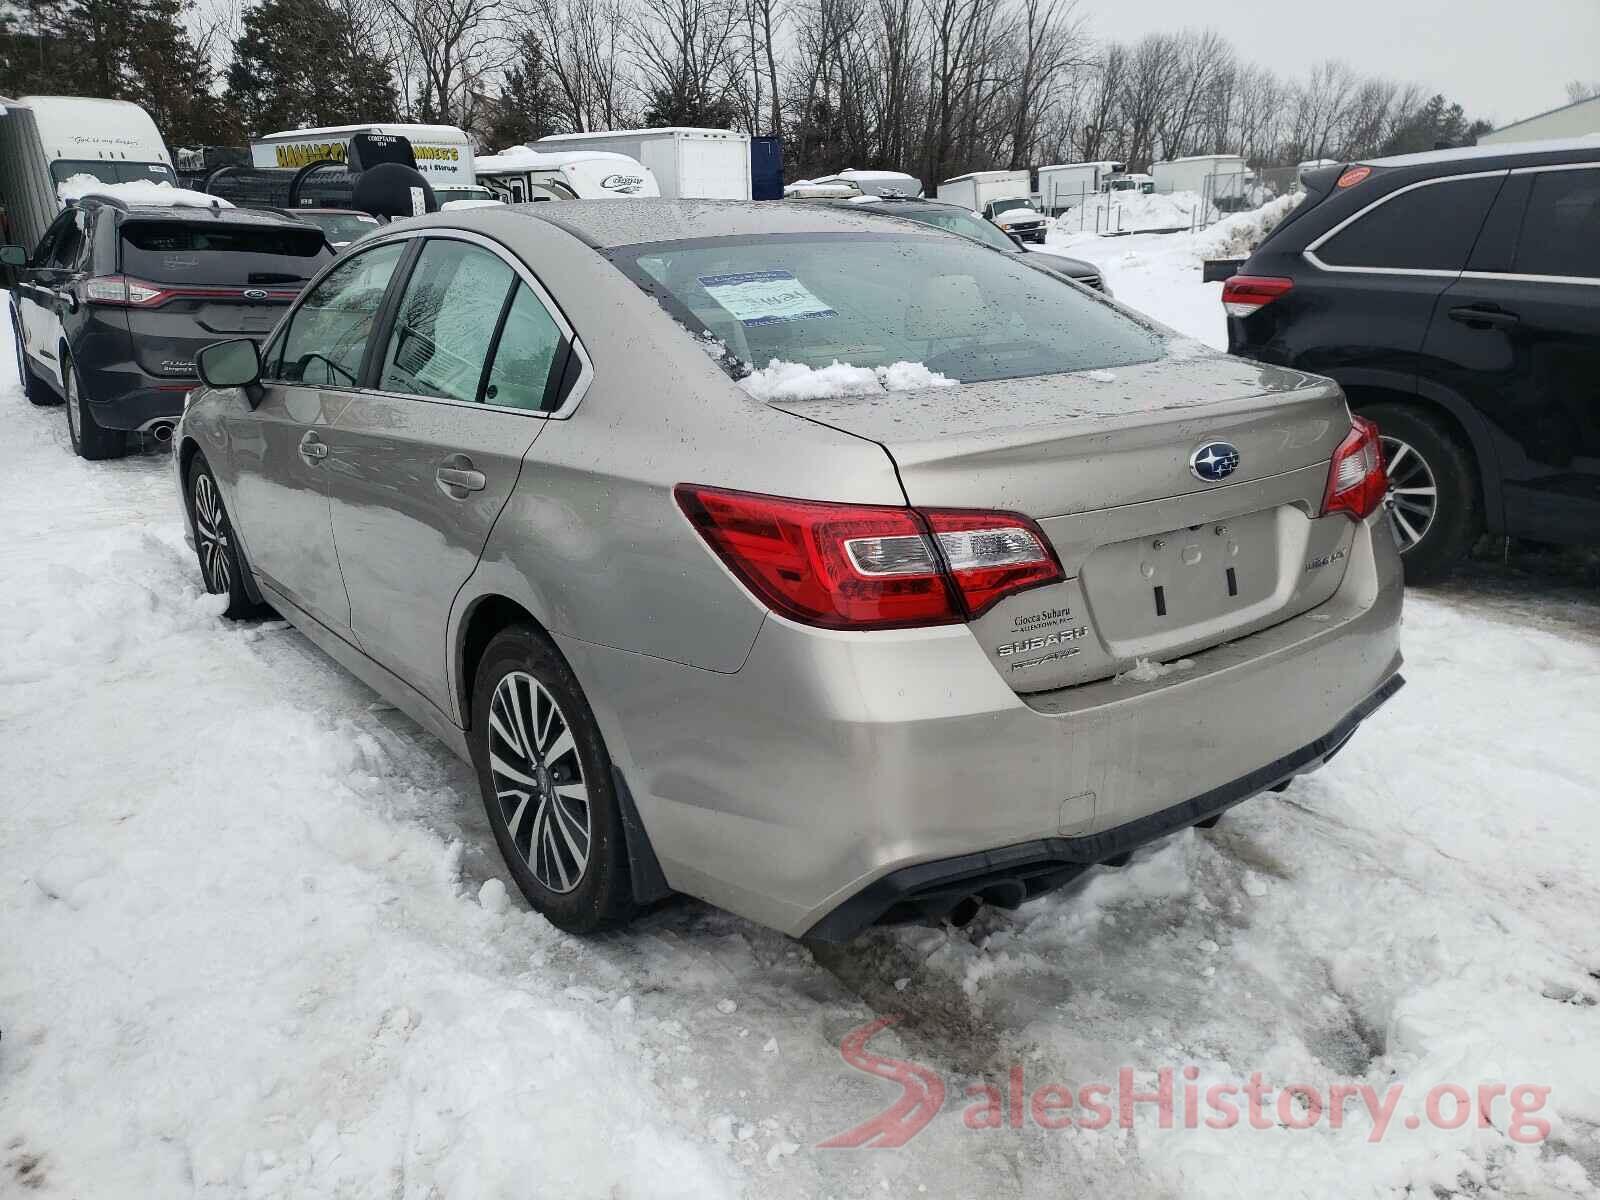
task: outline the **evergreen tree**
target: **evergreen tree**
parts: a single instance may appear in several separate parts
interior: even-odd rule
[[[490,148],[498,150],[521,144],[527,144],[558,131],[556,122],[559,100],[543,43],[531,33],[524,33],[519,39],[519,52],[515,62],[509,69],[499,96],[493,103],[487,133]]]
[[[1474,143],[1479,136],[1493,128],[1488,122],[1480,120],[1469,123],[1460,104],[1450,102],[1441,94],[1435,94],[1404,124],[1395,130],[1380,147],[1380,153],[1387,155],[1419,152],[1442,148],[1452,148]]]
[[[166,140],[173,145],[224,140],[235,134],[212,90],[213,71],[187,30],[187,0],[36,0],[25,8],[12,8],[0,23],[0,94],[73,94],[134,101],[149,111]]]
[[[398,103],[388,63],[363,46],[360,34],[347,16],[323,0],[265,0],[246,15],[243,30],[234,45],[234,60],[228,71],[227,101],[248,133],[257,134],[283,129],[395,120]]]

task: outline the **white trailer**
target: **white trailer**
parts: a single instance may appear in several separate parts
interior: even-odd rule
[[[464,131],[454,126],[396,123],[386,123],[300,129],[265,134],[251,141],[252,164],[257,167],[302,167],[319,160],[345,162],[350,138],[361,132],[404,137],[411,146],[418,171],[428,180],[440,204],[457,200],[489,198],[486,190],[477,183],[472,142]]]
[[[750,139],[747,134],[727,130],[678,127],[555,135],[538,140],[532,147],[536,151],[559,152],[582,150],[606,151],[626,155],[649,168],[663,197],[747,200],[752,199]]]
[[[1209,200],[1241,195],[1245,188],[1249,171],[1244,159],[1234,154],[1192,156],[1153,164],[1151,168],[1157,191],[1165,193],[1181,191],[1196,193]]]
[[[1043,166],[1038,169],[1038,197],[1040,209],[1050,216],[1056,216],[1083,203],[1089,198],[1102,191],[1105,183],[1112,175],[1121,173],[1125,168],[1125,163],[1109,160]]]
[[[937,189],[937,199],[958,204],[976,212],[983,212],[992,202],[1008,199],[1028,200],[1030,195],[1030,174],[1027,170],[1015,171],[996,170],[969,173],[941,182]]]
[[[476,160],[478,181],[503,202],[518,203],[550,199],[593,199],[661,196],[654,173],[635,159],[619,153],[587,150],[537,151],[524,144]]]

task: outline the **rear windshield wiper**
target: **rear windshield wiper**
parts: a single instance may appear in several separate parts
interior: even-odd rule
[[[263,283],[304,283],[308,277],[301,275],[284,273],[264,272],[252,272],[248,274],[247,281],[252,284]]]

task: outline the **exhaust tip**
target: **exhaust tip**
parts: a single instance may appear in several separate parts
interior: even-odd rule
[[[984,903],[981,897],[974,895],[970,895],[957,902],[947,915],[946,919],[954,928],[963,928],[973,920],[982,908]]]
[[[150,431],[155,440],[160,443],[166,443],[171,440],[174,430],[174,425],[170,422],[162,422],[154,425]]]

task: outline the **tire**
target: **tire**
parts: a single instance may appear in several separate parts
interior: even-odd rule
[[[203,456],[197,453],[188,467],[185,485],[185,495],[195,532],[195,545],[203,582],[209,594],[228,596],[228,605],[223,615],[232,621],[257,615],[262,607],[252,601],[245,589],[243,568],[229,518],[214,476]]]
[[[1472,453],[1446,421],[1424,409],[1404,404],[1381,403],[1360,408],[1361,414],[1377,423],[1391,479],[1388,506],[1390,528],[1399,543],[1407,584],[1427,584],[1442,580],[1468,551],[1483,528],[1477,465]]]
[[[43,407],[61,404],[61,398],[36,378],[28,364],[22,333],[21,315],[17,305],[13,301],[10,305],[10,315],[14,338],[19,382],[25,396],[32,404]]]
[[[105,429],[96,423],[88,402],[83,396],[72,360],[67,354],[61,358],[64,387],[63,399],[67,410],[69,435],[73,449],[83,459],[97,461],[119,458],[126,454],[127,436],[122,430]]]
[[[573,934],[589,934],[627,922],[635,913],[623,828],[609,758],[593,714],[570,667],[547,636],[519,624],[497,634],[486,647],[474,678],[469,741],[489,822],[508,868],[530,905],[559,928]]]

